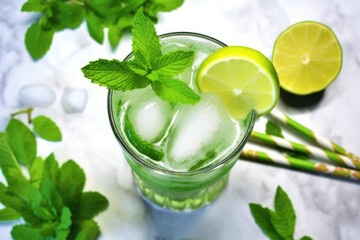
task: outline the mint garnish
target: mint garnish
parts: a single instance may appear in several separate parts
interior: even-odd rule
[[[187,84],[175,78],[179,74],[192,65],[194,57],[194,51],[176,51],[165,54],[161,52],[160,40],[156,32],[153,22],[142,13],[144,12],[138,11],[133,20],[133,36],[132,41],[133,59],[129,61],[108,60],[100,59],[97,61],[91,62],[86,66],[82,68],[85,77],[90,79],[93,82],[112,90],[119,90],[124,91],[147,87],[149,84],[159,97],[166,101],[177,104],[194,104],[201,98]]]
[[[13,227],[11,233],[13,240],[34,239],[55,239],[59,240],[78,239],[95,240],[100,234],[99,227],[93,218],[108,207],[108,200],[98,192],[84,192],[86,178],[84,172],[75,161],[70,160],[59,166],[54,154],[50,154],[45,160],[37,155],[36,146],[36,136],[34,130],[42,138],[53,141],[61,140],[61,133],[59,127],[49,117],[39,116],[32,119],[34,131],[19,120],[12,117],[4,133],[0,131],[0,167],[7,184],[0,182],[0,203],[4,206],[0,211],[0,221],[12,221],[20,218],[24,219],[21,223]],[[16,113],[27,113],[32,112],[27,110]]]
[[[293,238],[296,220],[296,215],[292,204],[290,199],[284,190],[279,186],[276,191],[275,200],[275,210],[264,207],[259,204],[251,203],[249,204],[251,212],[257,225],[260,227],[264,234],[272,240],[280,240],[295,239]],[[311,238],[307,236],[303,236],[300,240],[311,240]]]

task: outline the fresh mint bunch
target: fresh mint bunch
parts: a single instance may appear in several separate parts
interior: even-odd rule
[[[44,56],[49,49],[51,45],[54,33],[67,29],[76,29],[85,21],[90,36],[97,42],[101,44],[104,42],[104,29],[108,29],[108,38],[111,46],[114,50],[118,45],[124,33],[131,29],[133,19],[135,14],[138,9],[142,9],[146,15],[150,17],[155,23],[157,19],[158,12],[169,12],[179,7],[183,4],[184,0],[50,0],[27,0],[23,5],[21,11],[39,13],[39,17],[29,28],[25,36],[25,42],[27,50],[33,59],[39,59]]]
[[[275,200],[275,208],[274,210],[261,206],[260,204],[250,203],[250,209],[253,216],[257,224],[268,238],[272,240],[293,240],[294,230],[295,230],[296,216],[292,203],[285,191],[279,186],[276,191]],[[300,240],[310,240],[313,239],[307,236],[303,236]]]
[[[126,91],[146,87],[150,85],[156,94],[164,100],[177,104],[194,104],[201,98],[187,84],[173,77],[181,73],[192,64],[194,57],[194,51],[174,51],[164,55],[161,50],[160,41],[152,21],[144,15],[143,11],[138,11],[133,20],[132,41],[133,59],[128,61],[108,60],[100,59],[97,61],[91,62],[86,66],[82,68],[85,77],[90,79],[93,82],[112,90]]]
[[[93,218],[108,207],[108,202],[106,198],[97,192],[83,192],[86,179],[84,172],[72,159],[59,166],[53,153],[44,159],[37,156],[36,135],[48,141],[61,141],[61,135],[60,129],[49,117],[41,116],[32,119],[33,130],[16,118],[11,118],[4,132],[0,132],[0,167],[7,184],[0,182],[0,203],[5,207],[0,210],[0,221],[12,221],[21,218],[25,221],[13,227],[11,234],[14,240],[24,240],[28,239],[41,240],[51,239],[64,240],[70,239],[85,240],[96,239],[101,231]]]

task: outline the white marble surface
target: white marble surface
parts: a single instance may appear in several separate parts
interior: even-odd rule
[[[146,206],[134,189],[129,168],[114,137],[109,125],[106,108],[106,90],[91,84],[82,75],[80,68],[90,61],[99,58],[124,58],[131,48],[129,36],[124,38],[117,52],[111,52],[108,44],[99,45],[89,38],[84,25],[74,31],[67,30],[56,34],[50,50],[44,58],[37,62],[32,61],[25,49],[23,37],[34,15],[20,12],[23,1],[0,0],[0,129],[4,129],[10,113],[20,109],[16,94],[21,86],[31,83],[46,83],[58,94],[55,102],[51,107],[35,110],[34,114],[45,114],[55,119],[62,129],[63,142],[55,144],[40,142],[39,150],[42,157],[54,150],[60,162],[73,158],[83,167],[87,176],[86,188],[102,192],[110,201],[110,208],[97,218],[102,231],[101,240],[126,239],[132,240],[155,239],[267,239],[254,222],[248,207],[249,202],[261,203],[272,207],[276,186],[281,185],[292,199],[297,214],[296,239],[306,234],[316,239],[337,240],[360,239],[360,185],[314,175],[242,161],[238,162],[232,170],[229,184],[223,195],[211,206],[193,214],[171,214],[157,211]],[[317,106],[300,110],[288,107],[280,102],[278,108],[304,124],[359,155],[360,151],[360,109],[359,105],[360,75],[360,27],[360,1],[338,0],[327,1],[301,0],[290,1],[282,0],[221,0],[186,0],[181,8],[173,12],[161,15],[157,28],[159,34],[174,31],[193,31],[210,35],[230,45],[244,45],[255,48],[270,56],[275,38],[285,28],[291,24],[303,20],[317,20],[330,26],[338,36],[343,48],[343,67],[338,79],[326,90],[324,99]],[[89,102],[82,114],[66,114],[62,108],[61,97],[67,87],[82,88],[88,90]],[[0,224],[0,239],[9,239],[12,224]]]

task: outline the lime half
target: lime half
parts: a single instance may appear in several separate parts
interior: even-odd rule
[[[332,30],[324,24],[312,21],[305,21],[293,25],[288,28],[279,35],[274,46],[272,60],[279,76],[280,84],[283,89],[289,92],[299,95],[306,95],[323,90],[332,82],[334,81],[341,69],[342,61],[342,50],[338,40]]]
[[[218,50],[211,54],[201,65],[197,74],[196,82],[198,87],[201,92],[209,92],[218,95],[224,103],[229,113],[232,117],[241,119],[245,118],[252,109],[256,110],[258,117],[271,111],[277,103],[279,95],[279,85],[277,73],[270,60],[258,51],[247,47],[237,46],[230,46]]]

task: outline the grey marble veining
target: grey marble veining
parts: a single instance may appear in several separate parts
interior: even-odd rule
[[[57,144],[39,141],[39,154],[44,156],[53,151],[61,162],[74,158],[82,167],[87,175],[86,189],[96,190],[107,196],[110,201],[110,208],[97,218],[102,231],[101,240],[126,239],[132,240],[159,239],[267,239],[254,222],[247,205],[253,201],[272,207],[274,194],[277,186],[282,186],[292,199],[297,214],[296,239],[307,234],[315,239],[338,240],[357,240],[360,234],[360,184],[301,172],[243,161],[239,161],[232,170],[229,183],[223,195],[212,206],[190,214],[177,214],[160,211],[143,202],[133,185],[130,170],[113,135],[108,122],[106,106],[107,90],[89,83],[79,70],[90,61],[100,58],[124,58],[131,49],[129,35],[124,38],[119,49],[112,53],[108,44],[100,45],[91,40],[84,25],[75,31],[67,30],[56,34],[50,50],[44,58],[36,62],[32,61],[24,47],[24,34],[35,15],[19,12],[23,1],[0,0],[0,130],[4,129],[10,113],[21,108],[16,92],[23,86],[32,83],[44,83],[51,87],[58,95],[52,107],[35,109],[35,114],[46,114],[55,119],[62,129],[63,141]],[[184,6],[173,12],[161,14],[157,28],[159,33],[178,31],[192,31],[210,35],[230,45],[244,45],[258,49],[270,58],[275,39],[279,33],[291,24],[304,20],[315,20],[327,24],[334,30],[343,48],[343,67],[337,80],[326,90],[324,98],[318,105],[300,110],[286,105],[280,101],[278,108],[322,135],[331,139],[360,156],[360,112],[359,101],[360,79],[360,27],[360,1],[322,0],[289,1],[283,0],[241,0],[237,1],[185,0]],[[89,101],[82,114],[67,114],[61,106],[61,97],[67,87],[82,88],[88,91]],[[0,224],[0,239],[10,239],[10,230],[14,223]],[[263,129],[262,118],[255,128]]]

